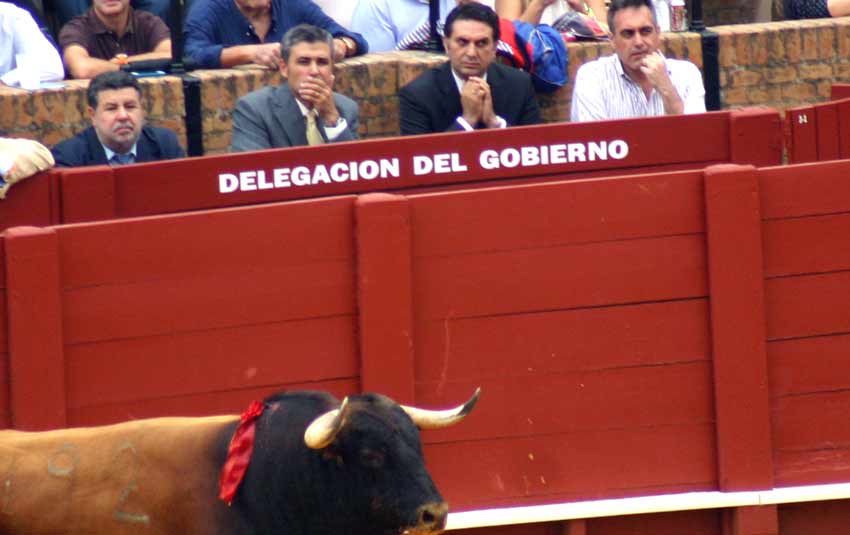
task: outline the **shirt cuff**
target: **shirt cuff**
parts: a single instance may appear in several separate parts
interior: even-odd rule
[[[496,118],[498,122],[498,124],[497,128],[498,128],[502,129],[507,127],[507,123],[505,119],[500,116],[497,115]]]
[[[348,126],[348,124],[344,117],[340,116],[339,120],[337,121],[336,125],[332,126],[324,125],[325,133],[329,141],[333,141],[337,139]]]
[[[475,129],[461,116],[458,116],[456,120],[457,123],[466,131],[471,131]]]

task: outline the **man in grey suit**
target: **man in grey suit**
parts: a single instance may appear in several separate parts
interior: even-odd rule
[[[358,107],[354,101],[333,91],[333,40],[331,35],[323,29],[308,25],[299,25],[286,32],[282,39],[280,73],[288,79],[286,83],[276,87],[267,87],[248,94],[238,100],[234,111],[231,152],[236,152],[346,141],[357,139]]]

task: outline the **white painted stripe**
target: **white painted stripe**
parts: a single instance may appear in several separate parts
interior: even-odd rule
[[[448,515],[447,530],[462,529],[604,517],[708,509],[844,499],[850,499],[850,483],[778,488],[762,491],[726,492],[697,492],[612,499],[493,509],[452,513]]]

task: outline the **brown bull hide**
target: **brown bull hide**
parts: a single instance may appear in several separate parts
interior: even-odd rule
[[[34,433],[7,430],[0,432],[0,534],[51,534],[84,535],[103,534],[118,535],[144,533],[154,535],[177,534],[214,534],[217,515],[209,506],[224,507],[216,501],[218,475],[221,459],[215,459],[214,444],[222,434],[231,432],[238,420],[238,415],[200,418],[161,418],[124,423],[104,427],[71,429]]]

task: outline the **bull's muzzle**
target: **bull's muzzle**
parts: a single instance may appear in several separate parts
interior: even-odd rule
[[[446,528],[447,517],[449,508],[447,502],[436,502],[420,506],[417,511],[417,525],[409,532],[423,535],[440,533]]]

